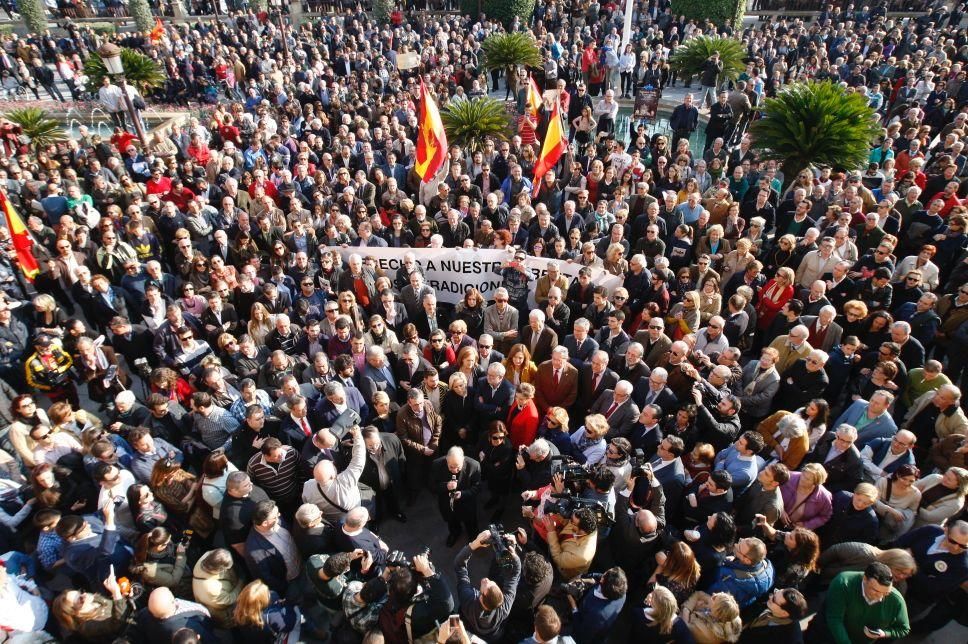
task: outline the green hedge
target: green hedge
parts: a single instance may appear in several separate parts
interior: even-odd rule
[[[677,15],[684,15],[688,18],[699,20],[710,19],[717,27],[729,24],[735,28],[740,26],[746,7],[746,0],[672,0],[672,14]]]
[[[488,17],[498,19],[504,24],[505,28],[509,28],[515,16],[521,17],[521,24],[525,25],[529,24],[535,8],[535,0],[482,0],[482,10]]]

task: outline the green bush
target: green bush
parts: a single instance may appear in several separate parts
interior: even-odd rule
[[[386,24],[390,22],[390,16],[396,6],[393,0],[373,0],[373,14],[375,19],[380,22]]]
[[[677,15],[683,15],[701,22],[708,18],[718,27],[728,24],[735,28],[740,25],[746,8],[746,0],[672,0],[672,14]]]
[[[533,14],[535,5],[535,0],[482,0],[482,10],[489,18],[498,19],[508,28],[515,17],[521,17],[521,23],[525,25],[529,23]]]
[[[699,74],[702,65],[713,53],[718,52],[723,66],[723,70],[719,78],[720,83],[727,80],[735,80],[745,67],[743,59],[745,55],[745,50],[742,42],[733,38],[701,35],[687,40],[676,49],[670,61],[670,66],[684,78]]]
[[[504,102],[486,96],[472,99],[453,99],[440,113],[449,144],[455,144],[473,151],[483,150],[485,140],[489,138],[500,141],[507,141],[512,134],[511,123]]]
[[[40,34],[48,29],[48,24],[46,12],[46,8],[42,0],[20,0],[18,3],[18,9],[28,29],[31,34]]]
[[[138,30],[142,32],[149,32],[154,27],[155,21],[147,0],[129,0],[128,6],[128,10]]]
[[[117,31],[117,27],[114,23],[104,22],[100,22],[96,23],[91,23],[87,25],[94,32],[101,35],[114,35]]]

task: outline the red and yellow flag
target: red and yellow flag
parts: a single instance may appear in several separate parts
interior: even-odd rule
[[[534,78],[529,74],[529,79],[527,97],[527,106],[533,115],[537,115],[540,110],[542,103],[542,94]]]
[[[158,18],[156,18],[155,25],[153,29],[149,33],[149,37],[152,42],[156,42],[162,38],[164,34],[164,27],[162,21]]]
[[[537,196],[546,173],[554,167],[564,153],[567,145],[567,140],[563,132],[561,117],[559,112],[560,106],[559,102],[555,101],[549,122],[545,138],[540,155],[536,164],[533,185],[533,196]]]
[[[429,182],[445,162],[448,146],[446,135],[438,108],[433,99],[427,91],[421,80],[420,89],[419,130],[415,158],[415,169],[422,182]]]
[[[22,219],[7,199],[5,192],[0,191],[0,208],[4,212],[6,226],[10,234],[19,264],[26,278],[32,282],[39,272],[39,266],[32,252],[33,241]]]

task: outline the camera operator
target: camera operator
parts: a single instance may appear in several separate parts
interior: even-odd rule
[[[392,569],[387,580],[388,598],[379,615],[378,626],[387,644],[407,644],[420,639],[435,629],[436,625],[446,620],[453,611],[454,603],[450,590],[442,576],[431,565],[428,556],[417,555],[413,557],[412,567],[400,566]]]
[[[551,457],[557,455],[557,451],[553,444],[544,439],[538,439],[529,446],[520,448],[515,465],[519,482],[523,489],[537,489],[548,485],[552,478],[552,462]]]
[[[572,635],[577,642],[603,642],[608,640],[609,632],[616,622],[625,602],[628,586],[626,574],[620,567],[607,569],[601,576],[595,575],[591,576],[597,583],[594,587],[586,591],[579,601],[572,595],[568,594],[568,601],[572,609]]]
[[[620,566],[634,579],[645,580],[648,576],[647,567],[662,544],[659,537],[664,524],[664,501],[661,487],[651,474],[650,468],[648,476],[639,475],[629,479],[627,488],[617,495],[616,504],[615,524],[611,532],[609,547],[614,563]],[[651,498],[648,504],[638,505],[633,499],[636,489],[649,489]]]
[[[727,470],[718,470],[711,473],[706,481],[700,484],[696,481],[688,489],[682,504],[682,525],[692,525],[705,523],[709,516],[721,511],[731,512],[733,503],[732,484],[732,478]]]
[[[542,520],[542,525],[547,535],[547,540],[552,560],[562,577],[567,580],[582,575],[588,571],[597,549],[598,527],[594,511],[590,508],[584,507],[575,510],[568,520],[558,515],[545,515]],[[559,528],[558,523],[563,524]]]
[[[592,470],[580,494],[580,498],[596,501],[604,505],[609,519],[613,519],[615,514],[616,496],[614,488],[615,482],[615,473],[603,465],[596,465]],[[599,525],[598,536],[600,540],[607,537],[611,529],[611,525]]]
[[[469,630],[475,634],[490,641],[499,641],[514,601],[522,565],[512,543],[496,544],[493,540],[506,538],[501,534],[487,530],[482,532],[470,543],[463,548],[455,559],[455,572],[457,576],[459,611]],[[481,580],[479,590],[472,585],[468,570],[468,561],[475,550],[492,546],[502,572],[500,585],[494,581],[486,577]]]

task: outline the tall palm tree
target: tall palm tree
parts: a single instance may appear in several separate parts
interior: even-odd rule
[[[763,117],[752,124],[750,132],[753,140],[753,147],[761,152],[761,158],[782,161],[785,180],[788,184],[805,168],[821,164],[837,168],[856,169],[864,164],[870,152],[870,147],[882,130],[872,108],[860,93],[845,93],[840,86],[829,81],[793,84],[781,90],[775,98],[767,99],[763,107]]]
[[[703,64],[714,53],[719,53],[723,69],[720,75],[720,82],[728,80],[735,80],[745,67],[743,60],[745,52],[742,42],[734,38],[701,35],[687,40],[677,47],[670,61],[670,66],[683,78],[688,78],[699,73]]]
[[[489,138],[500,141],[508,140],[512,133],[510,118],[502,101],[487,97],[453,100],[441,111],[441,118],[450,144],[456,144],[471,151],[483,150],[485,138]]]
[[[519,66],[532,67],[540,67],[543,63],[542,56],[534,37],[523,32],[511,32],[509,33],[497,33],[487,37],[482,44],[483,54],[482,67],[487,70],[501,69],[505,72],[508,85],[512,92],[516,91],[517,74],[515,73]]]
[[[164,84],[166,76],[160,65],[154,60],[137,51],[126,48],[121,48],[121,58],[125,79],[137,88],[140,94],[144,94],[150,90]],[[84,62],[84,72],[88,79],[87,89],[92,93],[96,92],[101,85],[103,77],[107,75],[107,70],[100,56],[95,52]]]

